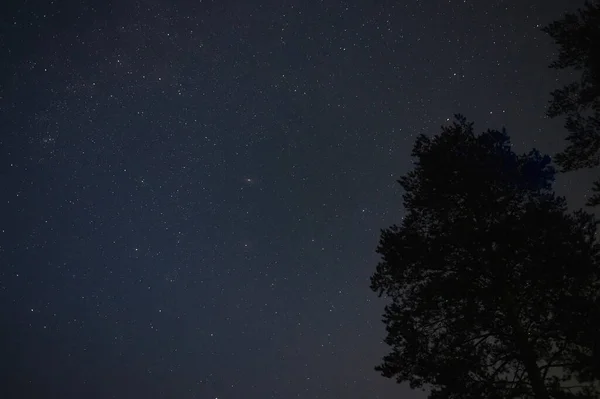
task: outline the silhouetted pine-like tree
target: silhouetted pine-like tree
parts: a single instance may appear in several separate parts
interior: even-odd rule
[[[384,376],[408,383],[414,388],[431,388],[431,399],[450,398],[597,398],[600,393],[592,384],[598,381],[599,327],[598,300],[600,246],[595,242],[596,226],[593,216],[581,211],[569,214],[564,198],[555,196],[552,186],[555,173],[547,157],[534,150],[524,155],[515,155],[506,132],[490,130],[478,136],[463,116],[457,116],[457,121],[432,139],[423,135],[416,140],[412,154],[416,159],[415,168],[398,181],[405,191],[403,198],[406,212],[401,224],[382,230],[378,252],[382,257],[371,280],[371,289],[391,300],[384,314],[389,352],[377,368]]]
[[[549,117],[565,116],[568,146],[564,151],[556,156],[556,161],[565,172],[585,168],[592,168],[600,165],[600,0],[586,2],[584,7],[576,13],[568,13],[561,19],[554,22],[543,28],[543,31],[550,35],[558,47],[558,58],[549,67],[557,69],[570,69],[578,72],[578,80],[552,92],[552,97],[547,113]],[[587,203],[592,206],[600,204],[600,179],[593,186],[594,194]]]

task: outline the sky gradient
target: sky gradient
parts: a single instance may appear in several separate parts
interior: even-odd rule
[[[463,113],[480,130],[505,126],[519,152],[534,147],[551,154],[564,147],[562,121],[544,117],[550,91],[569,76],[547,68],[556,47],[539,28],[579,5],[565,0],[421,1],[210,1],[125,0],[119,1],[8,1],[0,11],[0,228],[0,398],[193,398],[420,399],[426,396],[381,377],[373,369],[386,350],[381,316],[384,304],[369,288],[369,276],[374,272],[379,229],[401,220],[401,192],[395,180],[410,169],[413,140],[420,133],[435,134],[456,113]],[[583,204],[588,187],[570,174],[560,177],[556,188],[576,205]]]

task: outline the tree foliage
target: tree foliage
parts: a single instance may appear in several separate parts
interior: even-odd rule
[[[547,113],[549,117],[565,116],[568,146],[564,151],[556,156],[557,163],[566,171],[600,166],[600,0],[593,2],[586,2],[584,8],[575,13],[567,13],[563,18],[544,27],[543,31],[550,35],[557,45],[559,50],[557,59],[549,67],[559,69],[570,69],[580,72],[578,81],[572,82],[550,93],[552,97]],[[589,205],[600,205],[600,180],[593,186],[594,196],[589,200]]]
[[[381,259],[371,280],[371,288],[391,301],[384,313],[387,335],[385,342],[392,348],[377,368],[384,376],[409,383],[412,388],[432,388],[430,398],[592,398],[600,394],[593,385],[598,379],[598,310],[598,258],[600,247],[595,241],[596,225],[593,216],[584,212],[568,213],[565,200],[552,192],[552,185],[555,173],[547,157],[534,150],[521,156],[514,153],[506,132],[491,130],[479,135],[474,134],[473,125],[458,115],[457,120],[435,137],[419,136],[414,146],[415,168],[398,181],[405,191],[403,197],[406,213],[401,224],[382,230],[378,251]]]

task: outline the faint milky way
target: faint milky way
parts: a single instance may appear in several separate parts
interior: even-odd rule
[[[576,6],[567,1],[376,1],[368,2],[318,1],[92,1],[40,2],[8,1],[1,13],[0,173],[4,187],[0,194],[0,311],[3,323],[0,398],[352,398],[424,398],[379,376],[373,369],[383,352],[382,303],[370,292],[368,278],[378,260],[374,252],[381,228],[399,220],[401,197],[395,180],[411,166],[410,150],[417,133],[434,133],[456,112],[464,113],[480,129],[506,127],[517,145],[554,153],[563,145],[561,121],[544,118],[544,108],[559,75],[546,67],[553,57],[553,44],[538,28]],[[588,186],[561,179],[559,189],[581,199]]]

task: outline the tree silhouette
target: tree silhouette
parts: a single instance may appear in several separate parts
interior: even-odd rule
[[[556,160],[564,172],[585,168],[597,167],[600,163],[600,0],[586,2],[584,8],[575,13],[568,13],[561,19],[550,24],[541,30],[550,35],[559,48],[558,58],[549,67],[559,69],[572,69],[581,72],[580,79],[550,93],[552,97],[547,113],[549,117],[566,116],[567,140],[569,144],[565,150],[556,156]],[[600,180],[594,183],[593,190],[595,194],[590,198],[588,205],[600,205]]]
[[[429,398],[595,398],[600,393],[592,384],[598,380],[598,287],[600,245],[595,242],[596,226],[593,216],[581,211],[569,214],[564,198],[555,196],[551,188],[555,173],[548,158],[535,150],[523,155],[514,154],[506,131],[489,130],[479,136],[473,133],[473,125],[459,114],[453,125],[443,128],[441,135],[431,138],[422,135],[417,138],[412,154],[416,159],[415,168],[398,181],[405,190],[403,197],[406,213],[401,224],[382,230],[378,251],[381,259],[371,280],[371,289],[392,301],[385,307],[386,342],[392,349],[377,369],[386,377],[409,383],[412,388],[432,388]]]

